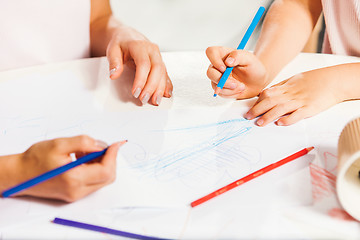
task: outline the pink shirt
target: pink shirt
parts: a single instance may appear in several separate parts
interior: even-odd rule
[[[360,0],[322,0],[323,9],[326,27],[323,45],[323,52],[335,54],[344,55],[360,56]]]
[[[90,33],[89,29],[90,17],[90,0],[5,0],[0,2],[0,71],[9,69],[22,67],[59,61],[71,60],[90,56]]]

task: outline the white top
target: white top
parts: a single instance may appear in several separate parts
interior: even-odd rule
[[[90,33],[89,29],[90,17],[90,0],[0,0],[0,71],[16,68],[58,61],[62,61],[88,57],[90,56]]]
[[[323,9],[326,27],[323,46],[323,53],[330,53],[342,55],[360,56],[360,0],[322,0]]]

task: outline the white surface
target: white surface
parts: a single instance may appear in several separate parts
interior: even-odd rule
[[[136,169],[130,168],[136,159],[134,153],[139,153],[139,148],[130,144],[122,148],[117,182],[73,204],[62,204],[57,202],[28,198],[0,199],[0,235],[2,239],[26,238],[47,239],[51,238],[64,239],[70,238],[107,239],[112,236],[58,226],[48,222],[54,217],[61,216],[142,234],[176,238],[275,238],[360,238],[359,224],[347,216],[338,204],[335,193],[334,180],[336,173],[336,156],[337,138],[346,122],[358,114],[354,109],[360,109],[359,100],[340,104],[316,116],[289,127],[278,127],[273,125],[263,128],[256,127],[249,121],[234,120],[230,134],[236,133],[233,129],[251,128],[251,133],[233,139],[218,147],[219,154],[209,151],[204,155],[189,154],[187,160],[171,169],[159,178],[154,178],[143,187],[138,174],[149,168]],[[148,157],[142,158],[150,167],[152,162],[161,163],[159,156],[193,147],[197,143],[201,143],[224,133],[223,125],[216,122],[232,119],[239,119],[255,100],[239,101],[213,98],[210,83],[205,74],[208,63],[203,52],[163,53],[164,60],[174,84],[174,98],[164,99],[160,108],[149,105],[139,107],[140,103],[129,94],[133,73],[127,71],[121,79],[110,81],[107,77],[107,65],[105,59],[88,59],[0,73],[1,131],[0,136],[1,154],[23,151],[36,141],[60,136],[84,133],[110,142],[126,138],[146,150]],[[310,145],[315,146],[316,151],[216,198],[194,209],[184,206],[188,201],[258,168],[251,161],[259,160],[259,165],[272,162]],[[317,67],[360,60],[356,58],[321,55],[302,54],[289,65],[279,76],[277,82],[297,72]],[[201,125],[205,131],[192,129],[176,137],[174,128],[197,127]],[[172,173],[190,173],[189,169],[199,174],[182,176],[170,186],[169,177],[179,176]],[[165,207],[169,203],[175,203],[176,207]],[[150,177],[155,168],[150,168]],[[227,153],[229,158],[221,159]],[[229,160],[230,164],[226,165],[224,160]],[[171,159],[176,159],[176,155],[171,155]],[[200,159],[200,167],[195,167]],[[239,152],[245,153],[243,159]],[[207,184],[215,180],[212,186]]]
[[[208,47],[218,45],[236,48],[260,5],[268,7],[272,0],[186,0],[112,0],[111,3],[114,15],[123,22],[134,27],[141,32],[160,47],[161,51],[175,51],[204,50]],[[245,49],[251,50],[255,45],[261,26],[258,26]]]

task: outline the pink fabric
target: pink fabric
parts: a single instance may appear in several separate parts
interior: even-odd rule
[[[336,54],[343,55],[360,56],[360,0],[322,0],[323,9],[326,27],[323,45],[323,53]]]
[[[60,61],[82,58],[90,56],[90,35],[89,31],[90,13],[90,0],[5,0],[0,2],[0,71],[15,68]]]

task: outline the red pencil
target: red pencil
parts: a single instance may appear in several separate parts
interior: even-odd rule
[[[230,190],[251,180],[263,174],[283,165],[304,155],[314,149],[314,147],[308,147],[310,148],[305,148],[279,161],[269,165],[246,176],[227,185],[191,203],[191,207],[195,207],[209,200]]]

